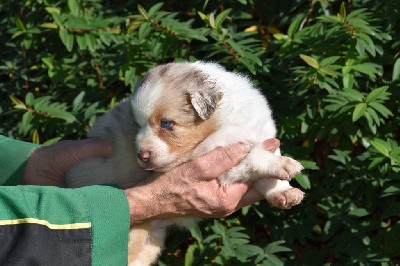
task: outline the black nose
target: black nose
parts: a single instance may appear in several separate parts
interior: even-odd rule
[[[143,162],[147,162],[145,163],[149,162],[151,153],[149,152],[151,151],[141,150],[137,153],[137,157]]]

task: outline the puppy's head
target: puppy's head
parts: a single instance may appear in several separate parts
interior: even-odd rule
[[[218,104],[222,97],[222,93],[219,89],[215,81],[211,80],[207,75],[189,63],[172,63],[154,68],[147,74],[142,83],[136,91],[132,101],[133,110],[135,115],[135,119],[140,128],[136,140],[138,161],[140,166],[147,170],[162,172],[166,171],[188,160],[195,147],[218,128]]]

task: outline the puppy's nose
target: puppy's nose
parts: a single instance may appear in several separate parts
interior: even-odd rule
[[[151,155],[150,151],[145,150],[141,150],[137,153],[137,157],[143,162],[147,162],[145,163],[149,162],[150,156]]]

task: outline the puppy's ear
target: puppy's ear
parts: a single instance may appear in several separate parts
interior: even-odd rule
[[[193,93],[189,93],[191,103],[194,108],[201,119],[205,120],[209,119],[214,112],[215,112],[218,102],[222,99],[223,95],[223,93],[219,91],[215,90],[201,90]]]

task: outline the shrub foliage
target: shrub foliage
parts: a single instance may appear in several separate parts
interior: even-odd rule
[[[266,95],[274,110],[284,153],[301,160],[306,170],[292,181],[308,193],[303,204],[287,211],[276,210],[261,202],[248,207],[225,219],[205,221],[188,232],[172,231],[159,265],[333,265],[394,265],[400,262],[400,149],[399,145],[400,127],[400,2],[396,0],[373,1],[369,0],[338,1],[332,0],[291,0],[277,1],[245,0],[140,2],[96,0],[38,0],[16,1],[0,1],[0,133],[20,139],[47,144],[63,139],[82,139],[97,117],[113,106],[117,101],[130,94],[148,69],[159,64],[174,61],[210,60],[219,62],[231,70],[245,73]]]

